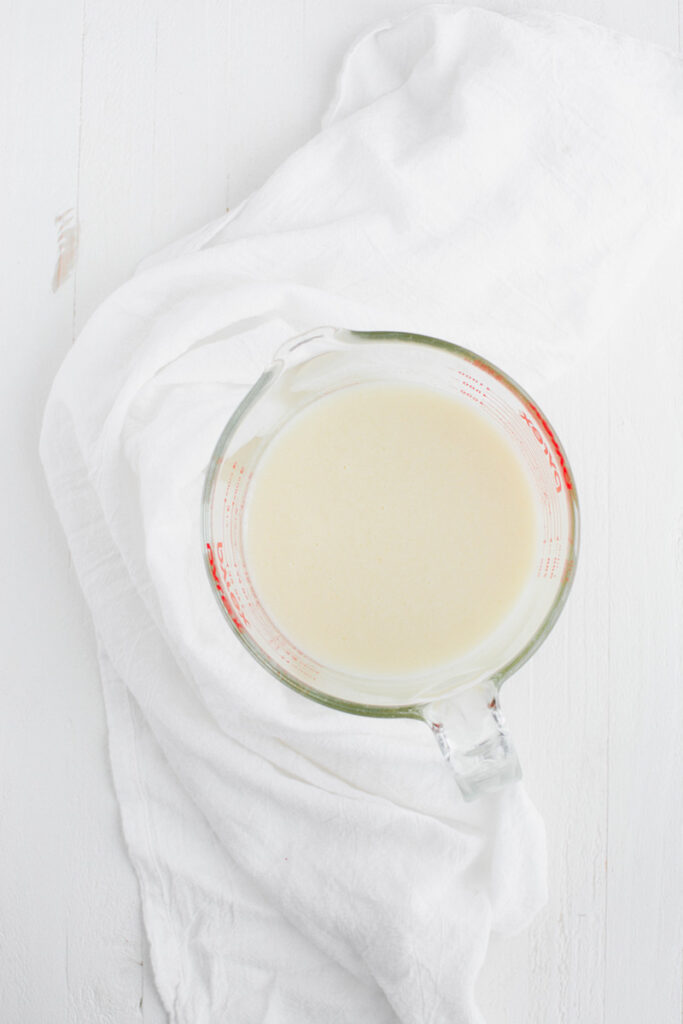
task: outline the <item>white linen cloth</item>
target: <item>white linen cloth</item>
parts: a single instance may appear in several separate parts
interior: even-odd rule
[[[441,5],[426,7],[363,38],[348,54],[322,131],[237,210],[146,262],[93,316],[60,370],[46,408],[41,455],[97,633],[114,777],[128,847],[138,875],[156,982],[173,1023],[277,1024],[479,1022],[472,989],[492,929],[510,933],[528,922],[544,900],[544,837],[540,820],[520,784],[466,807],[427,729],[415,723],[357,718],[320,707],[285,689],[251,661],[227,627],[204,576],[199,504],[205,469],[220,429],[282,341],[301,330],[327,323],[354,328],[414,330],[462,342],[500,363],[542,399],[542,380],[599,341],[683,216],[683,72],[674,56],[577,20],[538,14],[513,17]]]

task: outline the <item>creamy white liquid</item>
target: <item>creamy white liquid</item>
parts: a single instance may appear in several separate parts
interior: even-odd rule
[[[250,487],[245,520],[245,557],[255,590],[272,620],[295,645],[320,662],[337,669],[372,674],[400,674],[430,670],[471,650],[500,624],[529,579],[536,545],[536,517],[530,484],[510,442],[475,410],[457,399],[423,387],[397,384],[372,384],[349,388],[316,401],[290,421],[272,440],[258,464]]]

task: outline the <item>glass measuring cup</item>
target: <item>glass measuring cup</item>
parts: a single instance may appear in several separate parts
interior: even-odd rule
[[[231,417],[217,443],[207,471],[203,496],[203,538],[205,562],[212,589],[231,628],[259,663],[282,682],[304,696],[341,711],[379,717],[408,717],[429,724],[466,800],[520,778],[521,771],[500,710],[499,693],[503,682],[529,658],[550,632],[568,596],[578,554],[578,503],[568,460],[550,425],[529,396],[499,369],[467,349],[427,336],[389,332],[359,332],[328,327],[313,330],[286,343]],[[452,662],[427,673],[369,677],[358,675],[321,664],[291,642],[270,619],[251,582],[244,552],[245,506],[257,462],[276,432],[307,405],[326,394],[367,382],[416,383],[474,404],[512,443],[527,470],[533,490],[539,526],[533,573],[516,603],[500,625],[477,646]]]

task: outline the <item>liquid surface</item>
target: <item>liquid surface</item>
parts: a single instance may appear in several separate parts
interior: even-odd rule
[[[255,470],[248,497],[245,522],[245,555],[253,584],[265,609],[282,632],[304,652],[330,667],[359,673],[402,674],[426,670],[457,658],[483,640],[505,617],[529,578],[536,545],[536,517],[530,485],[511,444],[474,409],[455,398],[422,387],[397,384],[372,384],[349,388],[316,401],[291,420],[271,441]]]

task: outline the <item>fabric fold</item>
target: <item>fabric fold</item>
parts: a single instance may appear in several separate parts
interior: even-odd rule
[[[235,211],[152,257],[92,316],[55,380],[45,413],[40,454],[98,637],[114,779],[128,848],[139,879],[158,990],[174,1024],[231,1021],[281,1024],[479,1022],[472,989],[492,930],[512,933],[527,925],[546,897],[543,824],[521,785],[465,806],[428,730],[413,722],[354,718],[311,703],[283,687],[256,665],[228,630],[207,584],[202,559],[200,504],[204,474],[216,439],[233,410],[286,338],[322,323],[360,329],[414,330],[459,342],[498,362],[542,400],[543,383],[592,349],[628,302],[683,214],[683,78],[679,59],[575,19],[542,15],[507,17],[443,4],[425,8],[367,35],[351,49],[322,130]]]

